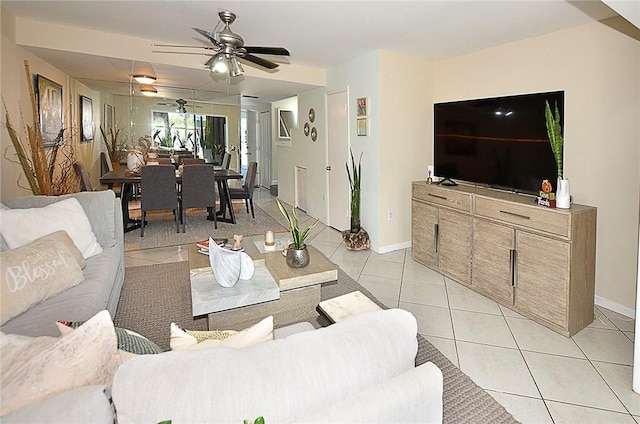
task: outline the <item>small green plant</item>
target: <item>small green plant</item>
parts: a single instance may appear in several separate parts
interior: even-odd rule
[[[559,179],[563,179],[563,140],[560,119],[560,115],[557,103],[555,105],[555,116],[552,112],[548,101],[545,101],[545,112],[546,124],[548,136],[557,167],[557,175]]]
[[[360,193],[361,171],[361,164],[362,152],[360,156],[357,168],[356,167],[352,151],[350,151],[351,155],[351,171],[349,168],[348,164],[345,164],[348,174],[351,192],[351,222],[350,231],[357,234],[360,230]]]
[[[309,231],[318,223],[318,219],[312,224],[303,231],[300,230],[300,225],[298,217],[295,211],[295,207],[292,208],[292,214],[290,215],[286,210],[277,197],[276,199],[277,204],[281,212],[288,222],[289,226],[290,233],[293,239],[293,242],[295,249],[301,249],[305,242],[305,241],[309,234]]]
[[[253,421],[253,424],[265,424],[265,421],[263,417],[259,417],[254,420],[256,421]],[[252,424],[250,420],[245,420],[244,419],[243,424]]]

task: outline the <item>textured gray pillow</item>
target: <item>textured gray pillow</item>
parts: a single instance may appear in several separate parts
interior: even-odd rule
[[[0,289],[1,302],[0,317],[0,325],[26,311],[34,305],[43,301],[69,288],[80,284],[84,279],[82,269],[87,264],[81,253],[65,231],[58,231],[39,238],[23,246],[0,253],[0,270],[2,277]]]

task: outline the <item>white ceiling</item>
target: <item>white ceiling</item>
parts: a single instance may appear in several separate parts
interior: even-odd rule
[[[383,49],[432,60],[455,56],[612,17],[618,15],[600,1],[533,0],[486,1],[201,1],[13,1],[2,0],[1,5],[15,16],[155,40],[159,43],[197,45],[202,44],[202,38],[190,28],[194,27],[210,30],[218,23],[218,10],[225,9],[234,12],[239,17],[230,28],[245,39],[245,46],[284,46],[292,53],[288,61],[293,64],[327,69],[374,50]],[[312,88],[292,83],[246,79],[233,88],[227,83],[212,84],[208,71],[153,65],[159,80],[164,79],[175,86],[221,91],[225,94],[244,93],[271,99],[284,98]],[[75,78],[114,81],[123,81],[122,74],[129,75],[129,61],[67,52],[40,49],[33,52]]]

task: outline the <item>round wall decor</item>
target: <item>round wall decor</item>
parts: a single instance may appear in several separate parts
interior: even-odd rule
[[[309,118],[311,123],[313,123],[315,120],[315,112],[314,108],[310,108],[309,113]]]
[[[317,131],[316,127],[313,127],[311,130],[311,138],[314,143],[317,139]]]
[[[308,122],[304,124],[304,132],[305,136],[309,136],[310,130],[310,126]]]

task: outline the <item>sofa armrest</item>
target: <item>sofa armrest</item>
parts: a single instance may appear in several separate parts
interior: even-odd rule
[[[3,424],[24,423],[80,423],[113,424],[115,418],[110,399],[111,395],[110,390],[107,386],[99,385],[90,385],[81,387],[61,393],[50,398],[34,403],[29,404],[1,418]]]
[[[426,423],[441,423],[443,419],[443,376],[441,370],[430,361],[384,382],[357,393],[337,403],[327,405],[319,410],[304,413],[296,422],[305,423],[370,423],[374,422],[401,423],[417,422]]]

